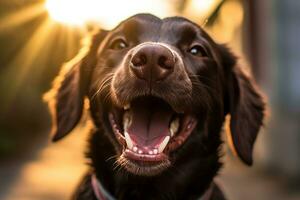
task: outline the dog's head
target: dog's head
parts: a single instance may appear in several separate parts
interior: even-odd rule
[[[54,111],[54,141],[59,140],[70,132],[76,125],[81,117],[85,96],[89,99],[91,115],[96,126],[104,128],[108,138],[114,146],[118,162],[124,166],[129,172],[139,175],[155,175],[165,170],[183,155],[187,156],[194,151],[199,151],[199,157],[204,156],[210,152],[216,152],[220,143],[220,131],[226,115],[231,114],[230,133],[233,145],[238,156],[247,164],[252,165],[252,148],[263,119],[264,104],[262,99],[249,76],[244,73],[236,63],[236,58],[225,46],[217,44],[197,25],[184,18],[175,17],[160,19],[148,14],[140,14],[127,19],[111,31],[100,31],[93,37],[90,47],[82,56],[71,61],[62,72],[55,84]],[[196,158],[186,158],[187,161]]]

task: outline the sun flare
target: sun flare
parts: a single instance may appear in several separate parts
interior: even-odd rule
[[[103,1],[99,0],[46,0],[46,8],[48,11],[51,18],[59,22],[74,25],[83,25],[89,22],[95,22],[100,23],[103,27],[107,28],[111,28],[124,19],[134,14],[143,12],[152,13],[160,17],[171,15],[175,13],[171,4],[171,1],[151,0],[130,0],[132,1],[116,0]]]

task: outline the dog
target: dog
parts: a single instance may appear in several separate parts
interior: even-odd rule
[[[263,124],[265,101],[250,75],[237,64],[237,58],[225,45],[216,43],[200,26],[182,17],[171,17],[162,19],[149,14],[138,14],[125,20],[112,30],[100,30],[92,36],[89,44],[84,47],[76,57],[64,66],[56,79],[50,92],[52,96],[48,102],[52,109],[53,121],[53,141],[60,140],[73,130],[80,120],[86,104],[94,126],[90,137],[87,156],[91,161],[91,170],[83,179],[73,196],[73,199],[82,200],[138,199],[148,200],[171,199],[194,199],[217,200],[225,199],[225,196],[213,180],[222,165],[220,158],[221,134],[226,115],[230,116],[229,137],[236,155],[247,165],[253,165],[252,152],[254,143],[260,128]]]

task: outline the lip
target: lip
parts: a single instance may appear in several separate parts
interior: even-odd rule
[[[162,161],[168,159],[167,155],[163,153],[158,154],[154,155],[144,154],[140,154],[132,151],[128,149],[127,149],[123,152],[123,156],[126,158],[133,160],[140,161],[149,162],[153,163]]]

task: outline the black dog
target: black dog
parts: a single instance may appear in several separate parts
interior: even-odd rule
[[[221,165],[219,152],[221,143],[220,134],[226,114],[230,114],[230,134],[236,154],[247,164],[251,166],[253,145],[263,120],[265,105],[251,78],[245,74],[236,63],[236,57],[223,45],[216,44],[198,25],[184,18],[176,17],[161,19],[148,14],[139,14],[124,21],[110,32],[101,30],[93,36],[89,47],[72,61],[65,66],[55,82],[52,90],[53,98],[49,102],[53,109],[54,123],[54,141],[59,140],[70,132],[80,120],[83,110],[84,100],[88,99],[90,113],[95,127],[91,136],[88,155],[91,160],[91,171],[84,179],[77,190],[74,199],[128,199],[151,200],[168,199],[226,199],[213,181]]]

